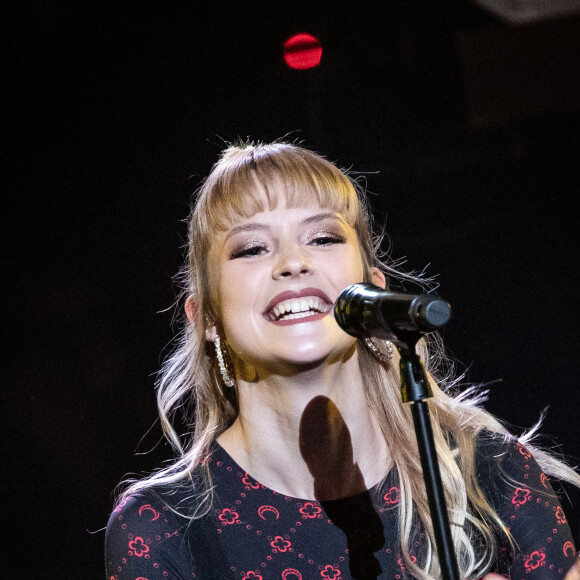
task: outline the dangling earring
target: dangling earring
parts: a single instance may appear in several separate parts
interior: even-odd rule
[[[235,386],[235,382],[228,373],[221,346],[221,342],[220,337],[216,335],[214,342],[219,369],[224,383],[227,387],[232,388]]]
[[[384,342],[387,351],[386,353],[381,352],[378,348],[373,342],[370,338],[365,338],[364,341],[365,344],[377,359],[378,358],[380,361],[388,363],[393,358],[394,354],[393,344],[388,340]]]

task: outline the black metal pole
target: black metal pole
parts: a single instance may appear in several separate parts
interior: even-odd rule
[[[428,406],[424,400],[412,404],[412,411],[418,445],[424,476],[429,505],[432,519],[437,550],[440,562],[443,579],[455,580],[459,578],[459,572],[452,541],[450,526],[437,458],[431,425]]]
[[[414,349],[416,342],[411,340],[412,346],[407,343],[405,348],[400,348],[401,391],[403,402],[412,404],[412,412],[415,430],[434,532],[437,551],[443,580],[460,580],[459,571],[456,556],[453,545],[447,508],[441,477],[429,412],[428,403],[424,400],[433,396],[420,357],[414,353]]]

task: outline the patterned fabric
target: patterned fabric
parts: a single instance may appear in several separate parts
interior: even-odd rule
[[[239,580],[334,580],[387,578],[392,579],[408,578],[398,544],[397,526],[399,491],[396,472],[392,470],[383,485],[351,498],[326,503],[288,497],[265,487],[246,473],[220,446],[216,444],[210,466],[215,485],[216,494],[212,512],[205,518],[191,522],[171,510],[187,512],[193,504],[184,491],[160,492],[149,491],[129,499],[116,507],[109,520],[106,537],[106,580],[213,579],[227,578]],[[505,544],[499,548],[496,570],[516,580],[545,580],[562,578],[574,562],[575,549],[565,515],[546,478],[527,449],[518,444],[504,444],[488,440],[479,442],[477,460],[479,481],[489,501],[509,528],[517,543],[517,551],[513,554]],[[421,558],[421,538],[420,534],[412,544],[411,556],[415,561]]]

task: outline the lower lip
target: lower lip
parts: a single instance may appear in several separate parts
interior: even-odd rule
[[[329,313],[319,313],[306,317],[294,319],[272,321],[272,324],[279,326],[286,326],[304,323],[316,321],[326,317]]]

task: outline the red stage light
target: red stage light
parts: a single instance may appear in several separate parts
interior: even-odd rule
[[[284,42],[284,59],[287,65],[293,69],[303,70],[315,67],[320,64],[322,53],[322,47],[318,39],[311,35],[306,33],[301,33],[293,36]]]

